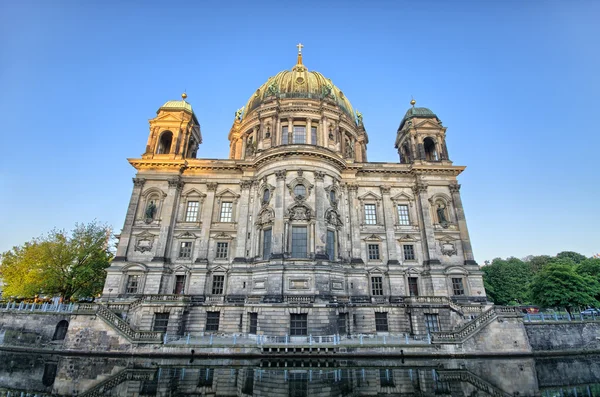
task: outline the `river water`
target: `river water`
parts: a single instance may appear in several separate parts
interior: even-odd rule
[[[291,396],[295,397],[330,396],[585,396],[600,396],[600,356],[579,356],[542,358],[448,359],[336,359],[318,357],[307,359],[290,358],[236,359],[164,358],[129,357],[125,358],[28,354],[0,352],[0,396],[165,396]]]

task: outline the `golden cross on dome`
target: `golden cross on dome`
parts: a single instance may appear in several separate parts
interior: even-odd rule
[[[298,48],[298,53],[301,54],[302,48],[305,46],[300,43],[295,46]]]

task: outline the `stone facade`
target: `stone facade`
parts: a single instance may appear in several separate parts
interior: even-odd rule
[[[195,157],[202,140],[200,125],[187,99],[166,102],[150,122],[149,140],[141,159],[128,159],[137,172],[118,247],[104,286],[103,300],[128,305],[127,320],[133,329],[199,334],[206,332],[287,335],[367,334],[378,332],[424,334],[429,331],[450,330],[483,310],[487,302],[480,271],[474,260],[457,180],[464,167],[452,165],[446,146],[446,128],[430,109],[411,107],[401,120],[395,143],[401,160],[397,163],[368,163],[367,156],[368,137],[362,115],[354,109],[342,92],[320,73],[308,71],[299,55],[297,65],[270,78],[236,114],[229,136],[231,158],[214,161]]]

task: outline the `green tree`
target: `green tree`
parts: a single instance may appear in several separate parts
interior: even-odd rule
[[[581,262],[577,267],[577,272],[582,275],[587,275],[593,277],[598,281],[600,281],[600,258],[588,258]]]
[[[484,283],[488,295],[493,302],[499,305],[522,304],[529,303],[530,296],[528,289],[528,285],[531,280],[533,275],[529,266],[518,258],[511,257],[507,259],[495,258],[491,264],[482,267]]]
[[[587,257],[581,254],[571,251],[564,251],[557,254],[555,258],[559,260],[568,259],[572,260],[575,264],[578,264],[582,262],[587,259]]]
[[[53,230],[47,235],[33,240],[2,254],[0,269],[4,283],[4,295],[11,296],[26,296],[30,297],[38,293],[58,295],[64,298],[93,296],[101,291],[106,274],[105,270],[109,265],[112,255],[110,248],[111,229],[104,225],[92,222],[88,224],[77,224],[73,231],[69,233],[59,230]]]
[[[600,283],[591,276],[578,274],[574,262],[569,259],[562,259],[549,264],[538,273],[534,278],[531,284],[531,296],[533,301],[537,304],[543,307],[564,307],[571,314],[573,308],[580,306],[584,307],[591,306],[596,306],[600,303],[594,298],[600,293]]]
[[[550,256],[546,255],[541,255],[537,256],[529,256],[525,259],[525,263],[527,263],[534,274],[538,272],[545,266],[553,260],[554,259]]]

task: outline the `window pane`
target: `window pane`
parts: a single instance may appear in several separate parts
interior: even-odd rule
[[[168,321],[169,317],[169,313],[155,313],[153,328],[153,331],[164,332],[168,331],[167,330]]]
[[[211,311],[207,312],[206,331],[217,331],[219,330],[219,326],[220,312],[209,312]]]
[[[406,205],[398,205],[397,208],[398,212],[399,224],[402,225],[410,225],[409,215],[408,210],[408,206]]]
[[[224,282],[224,276],[222,275],[214,275],[213,277],[212,294],[215,295],[221,295],[223,294]]]
[[[377,224],[376,209],[376,205],[374,204],[365,204],[364,208],[365,214],[365,224],[372,225]]]
[[[272,229],[265,229],[263,233],[263,259],[267,260],[270,258],[271,250],[271,245]]]
[[[174,294],[183,294],[184,292],[186,277],[185,275],[176,275],[176,277],[174,289]]]
[[[425,314],[425,322],[426,328],[428,332],[437,332],[440,330],[439,327],[438,315],[436,314]]]
[[[306,188],[304,185],[300,184],[299,184],[294,187],[294,194],[297,196],[301,196],[305,197],[306,195]]]
[[[317,127],[311,127],[311,142],[313,145],[317,145]]]
[[[216,259],[227,259],[228,257],[228,242],[217,242]]]
[[[263,203],[267,203],[269,201],[270,197],[270,190],[266,188],[263,194]]]
[[[126,292],[129,294],[134,294],[138,293],[138,292],[140,277],[139,275],[130,275],[128,276],[127,287]]]
[[[284,144],[288,144],[288,128],[289,127],[285,126],[283,127],[282,128],[281,143]]]
[[[368,244],[368,254],[369,260],[378,260],[380,259],[379,248],[379,244]]]
[[[326,248],[328,257],[331,261],[335,260],[335,232],[331,230],[327,230],[327,244]]]
[[[179,257],[180,258],[191,258],[192,244],[192,242],[181,242],[180,246]]]
[[[201,368],[199,371],[199,376],[198,387],[212,387],[214,378],[214,368]]]
[[[335,203],[336,201],[336,192],[333,190],[331,190],[329,196],[329,198],[331,203]]]
[[[199,206],[199,202],[195,201],[191,201],[187,203],[187,208],[185,221],[188,222],[193,222],[197,221]]]
[[[464,295],[464,289],[463,282],[462,278],[452,278],[452,282],[453,292],[454,295]]]
[[[306,143],[306,130],[304,126],[294,126],[293,129],[293,143],[296,144],[302,144]]]
[[[221,205],[220,222],[232,222],[232,202],[223,202]]]
[[[410,277],[408,278],[409,292],[410,296],[417,296],[419,295],[418,286],[418,278],[414,277]]]
[[[372,295],[379,296],[383,295],[383,286],[382,277],[372,277],[371,279]]]
[[[387,312],[381,313],[376,312],[375,315],[375,319],[376,331],[381,332],[387,332],[388,330],[388,323]]]
[[[303,227],[293,226],[292,229],[292,257],[297,258],[307,258],[307,228]]]
[[[379,372],[380,382],[380,386],[383,387],[395,387],[393,372],[391,369],[380,369]]]
[[[308,335],[307,328],[307,314],[290,314],[290,335],[294,336],[295,335]]]
[[[258,314],[256,313],[249,313],[250,319],[249,333],[252,334],[256,334],[257,332]]]
[[[413,260],[417,259],[415,257],[414,246],[412,245],[403,245],[404,260]]]

